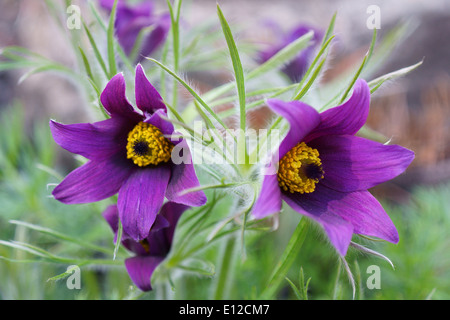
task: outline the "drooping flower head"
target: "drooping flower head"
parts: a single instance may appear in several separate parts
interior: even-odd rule
[[[62,203],[71,204],[96,202],[110,197],[118,193],[118,204],[119,216],[125,232],[136,241],[146,238],[166,197],[170,201],[190,206],[202,206],[206,201],[205,194],[201,191],[184,194],[179,193],[183,190],[200,186],[196,175],[186,140],[173,137],[174,126],[162,118],[166,116],[166,107],[160,95],[147,79],[142,67],[138,65],[136,69],[135,88],[136,105],[143,113],[136,112],[127,99],[125,93],[125,80],[122,74],[118,74],[109,81],[101,95],[100,101],[111,118],[99,122],[64,125],[50,120],[50,127],[55,142],[65,149],[89,159],[87,163],[73,171],[53,190],[53,196]],[[171,156],[172,151],[183,160],[174,162]]]
[[[138,62],[156,50],[166,39],[170,26],[170,15],[166,14],[158,15],[154,14],[153,2],[149,0],[140,3],[133,6],[127,5],[126,0],[119,0],[117,6],[115,26],[115,32],[119,42],[127,55],[131,54],[140,33],[145,28],[153,28],[149,34],[143,39],[142,44],[139,50]],[[110,13],[115,0],[99,0],[101,6]]]
[[[286,46],[311,31],[314,31],[314,35],[312,39],[315,42],[310,46],[304,49],[293,59],[284,66],[281,71],[286,74],[293,83],[300,81],[307,70],[309,66],[312,55],[317,45],[323,36],[321,31],[318,29],[305,24],[301,24],[292,29],[289,33],[284,33],[279,26],[272,23],[271,25],[279,38],[279,40],[267,49],[259,52],[259,62],[264,63]]]
[[[158,265],[161,264],[168,255],[171,249],[175,230],[177,223],[183,212],[190,208],[186,206],[168,201],[162,208],[149,232],[147,237],[137,242],[125,232],[122,233],[121,244],[135,255],[125,260],[125,266],[130,277],[137,287],[143,291],[148,291],[152,290],[151,281],[152,274]],[[108,223],[115,234],[114,243],[116,243],[119,226],[119,212],[116,205],[110,205],[103,213],[104,218]]]
[[[278,154],[273,161],[277,161],[278,173],[269,172],[264,177],[261,192],[252,212],[256,218],[262,218],[280,211],[283,199],[293,210],[316,221],[323,227],[331,242],[341,255],[345,256],[353,234],[359,234],[377,237],[395,243],[399,240],[397,230],[380,204],[367,190],[400,174],[407,168],[414,158],[414,152],[397,145],[387,145],[372,141],[355,135],[364,124],[369,113],[370,91],[365,80],[357,80],[353,93],[347,102],[319,114],[313,107],[298,101],[286,102],[275,99],[268,100],[267,104],[273,111],[286,119],[290,125],[289,131],[279,147]]]

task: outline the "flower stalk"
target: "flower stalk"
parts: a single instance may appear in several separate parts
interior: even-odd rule
[[[288,271],[301,249],[306,238],[308,231],[310,227],[310,221],[306,218],[302,218],[293,233],[279,261],[275,267],[273,272],[267,284],[260,297],[262,299],[270,299],[274,298]]]
[[[233,282],[234,266],[236,255],[235,253],[236,249],[236,237],[232,234],[223,241],[221,252],[218,257],[217,266],[217,275],[212,296],[213,299],[218,300],[229,299],[229,295],[230,287]]]

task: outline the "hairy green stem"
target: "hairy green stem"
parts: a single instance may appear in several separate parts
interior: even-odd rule
[[[234,262],[236,239],[232,234],[227,240],[224,244],[224,246],[219,254],[218,269],[216,281],[212,299],[217,300],[227,299],[231,281],[233,273],[233,266]]]
[[[275,268],[269,281],[261,296],[262,299],[272,299],[276,294],[289,269],[294,261],[300,250],[303,244],[307,234],[309,228],[310,222],[308,219],[303,217],[300,221],[295,230],[288,244]]]

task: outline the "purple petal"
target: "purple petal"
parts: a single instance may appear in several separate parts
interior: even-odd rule
[[[102,214],[102,215],[109,225],[114,233],[115,234],[117,234],[119,223],[119,215],[117,205],[109,205],[105,210]],[[114,242],[116,242],[116,238],[115,237]]]
[[[278,43],[274,44],[265,50],[259,53],[259,62],[262,63],[268,60],[282,49],[294,41],[310,31],[314,31],[313,41],[315,41],[314,44],[300,51],[299,54],[290,61],[283,67],[282,71],[290,78],[291,82],[298,82],[302,77],[308,68],[311,58],[316,46],[321,38],[323,37],[323,32],[313,27],[303,24],[299,25],[289,33],[283,36],[284,33],[279,24],[270,21],[266,24],[280,40]]]
[[[113,157],[99,161],[90,161],[70,173],[66,177],[52,192],[53,196],[58,200],[66,204],[70,204],[89,203],[99,201],[110,197],[117,193],[126,179],[130,176],[132,167],[122,154],[118,154]]]
[[[153,7],[153,3],[150,1],[145,1],[133,6],[129,6],[123,1],[119,1],[117,8],[117,13],[115,25],[115,28],[118,35],[127,31],[123,31],[129,28],[133,25],[140,25],[141,29],[145,27],[149,26],[152,20]],[[136,32],[134,40],[136,40],[139,31]],[[135,31],[133,27],[131,27],[131,32]]]
[[[316,46],[320,40],[323,36],[322,31],[307,25],[301,24],[294,29],[286,38],[284,47],[297,39],[311,31],[314,31],[314,35],[312,39],[315,43],[312,45],[304,49],[291,61],[281,70],[290,78],[291,82],[296,82],[300,81],[303,76],[306,72],[308,70],[311,58]]]
[[[360,191],[348,193],[339,192],[322,185],[318,184],[315,191],[309,194],[283,194],[283,198],[293,209],[314,219],[323,225],[332,243],[338,250],[341,255],[345,255],[350,242],[352,233],[377,237],[394,243],[398,243],[398,234],[396,229],[392,222],[378,201],[368,191]]]
[[[99,0],[99,3],[101,7],[107,10],[112,10],[113,5],[115,0]],[[120,4],[120,1],[119,2]]]
[[[117,205],[109,205],[102,214],[104,218],[107,222],[111,228],[114,234],[114,244],[116,244],[117,240],[119,225],[119,213]],[[134,253],[138,255],[146,255],[146,252],[142,244],[130,238],[130,236],[126,232],[122,232],[121,243],[125,248]]]
[[[140,32],[145,28],[154,25],[154,28],[150,34],[144,40],[143,49],[147,50],[145,54],[150,54],[151,51],[155,49],[164,41],[170,27],[170,18],[169,20],[168,27],[166,21],[153,15],[153,5],[150,1],[146,1],[131,7],[120,1],[117,8],[117,13],[115,25],[115,31],[118,39],[126,54],[129,55],[133,49]],[[109,11],[111,11],[112,6],[108,2],[104,7]],[[161,32],[163,33],[163,37],[161,37]]]
[[[125,266],[130,277],[133,282],[140,290],[144,291],[148,291],[152,290],[151,282],[151,278],[153,273],[156,267],[165,259],[161,257],[149,256],[136,256],[125,260]]]
[[[167,188],[166,197],[170,201],[190,206],[202,206],[208,201],[203,191],[198,191],[182,194],[183,191],[189,189],[199,187],[200,185],[199,181],[195,172],[190,153],[189,148],[185,139],[184,139],[176,145],[176,150],[182,150],[183,154],[178,156],[186,161],[180,163],[176,160],[172,165],[172,174]]]
[[[71,124],[67,125],[50,120],[50,128],[55,142],[63,148],[73,153],[81,155],[92,160],[99,160],[107,158],[125,148],[127,133],[133,128],[134,124],[127,121],[123,118],[117,117],[98,122],[90,123]]]
[[[304,103],[297,101],[286,102],[276,99],[269,99],[267,102],[267,106],[273,111],[284,118],[289,122],[290,126],[289,132],[282,142],[279,149],[279,157],[280,159],[291,149],[297,144],[303,141],[304,137],[310,132],[319,124],[320,118],[319,113],[312,107]]]
[[[182,204],[172,202],[168,202],[161,208],[160,216],[166,218],[169,223],[168,228],[165,229],[165,235],[169,243],[172,243],[175,230],[178,222],[181,216],[185,211],[189,209],[189,207]]]
[[[161,211],[157,216],[154,223],[151,228],[151,231],[154,232],[158,231],[165,228],[169,227],[170,223],[166,218],[161,215]],[[163,207],[164,209],[164,206]],[[162,209],[161,210],[162,212]]]
[[[148,243],[148,252],[140,252],[141,255],[147,255],[164,257],[168,255],[172,246],[173,237],[178,220],[183,212],[189,208],[189,207],[179,204],[168,202],[161,209],[156,219],[155,224],[151,228],[147,238],[146,239]],[[165,223],[165,226],[156,226],[159,222],[157,221],[162,221],[163,219]],[[138,253],[137,251],[134,252]]]
[[[262,188],[258,198],[253,207],[252,212],[253,216],[257,219],[260,219],[270,215],[281,211],[282,202],[281,201],[281,192],[278,184],[277,175],[265,175],[262,184]]]
[[[337,199],[329,199],[319,191],[320,187],[316,185],[316,191],[310,194],[304,195],[297,193],[292,194],[282,193],[283,200],[293,209],[299,213],[311,218],[320,224],[324,229],[332,245],[336,248],[340,255],[345,256],[352,238],[353,231],[354,229],[352,224],[341,217],[335,212],[337,207],[339,209],[340,199],[347,194],[342,193],[336,194]],[[346,209],[345,205],[342,209]]]
[[[367,191],[350,192],[345,198],[342,198],[340,206],[347,208],[345,210],[337,207],[336,211],[344,220],[351,222],[354,228],[354,233],[369,236],[377,237],[393,243],[398,243],[399,237],[397,230],[389,217],[378,201]]]
[[[308,52],[303,52],[305,53],[301,54],[287,64],[282,68],[282,72],[286,74],[289,78],[292,83],[296,83],[300,81],[308,69],[309,65],[310,55]],[[305,51],[309,49],[308,47]]]
[[[137,241],[141,240],[147,237],[159,211],[163,205],[164,197],[168,182],[170,178],[170,168],[166,165],[159,165],[155,167],[150,166],[136,169],[119,191],[118,202],[119,212],[124,231],[133,239]]]
[[[118,235],[119,223],[119,213],[117,205],[109,205],[102,214],[104,218],[107,222],[111,228],[114,234],[114,238],[113,243],[116,244]],[[121,241],[122,245],[130,251],[138,254],[140,253],[145,254],[145,250],[139,242],[132,240],[126,232],[122,233]]]
[[[362,190],[366,190],[381,183],[392,179],[405,171],[414,158],[414,152],[397,145],[386,145],[359,137],[351,136],[326,136],[311,141],[310,146],[318,149],[325,174],[322,183],[338,191],[347,192]]]
[[[148,56],[156,50],[166,39],[171,26],[171,20],[169,14],[165,14],[160,17],[157,22],[155,22],[156,26],[146,39],[141,49],[139,61],[143,59],[143,58]]]
[[[174,127],[172,123],[171,122],[164,119],[161,117],[166,117],[167,119],[167,115],[165,111],[161,109],[158,109],[149,117],[145,120],[145,122],[151,124],[160,129],[160,130],[166,138],[170,140],[175,145],[179,143],[179,139],[172,139],[172,137],[171,137],[174,132]]]
[[[151,230],[146,239],[148,243],[148,248],[146,253],[140,255],[148,255],[155,256],[166,257],[170,251],[172,243],[172,241],[167,238],[165,232],[167,228],[156,231]]]
[[[126,55],[130,55],[134,48],[135,44],[140,32],[147,27],[152,24],[152,19],[147,17],[136,17],[132,16],[130,17],[126,17],[127,14],[130,14],[127,11],[123,10],[117,13],[116,26],[116,34],[120,44],[124,51]]]
[[[164,103],[162,98],[158,92],[152,85],[147,78],[141,65],[139,63],[136,68],[135,88],[135,92],[136,100],[137,107],[145,113],[151,115],[157,110],[161,109],[166,112],[166,107]]]
[[[119,73],[110,80],[101,94],[100,100],[106,110],[112,117],[117,116],[123,117],[127,118],[136,123],[142,120],[142,116],[135,112],[132,105],[128,101],[126,97],[126,86],[124,77],[122,73]]]
[[[327,135],[354,135],[365,124],[369,112],[370,100],[370,90],[365,80],[359,79],[355,84],[352,95],[347,102],[343,104],[320,113],[320,124],[306,137],[305,142],[307,142],[319,137]]]
[[[132,7],[127,6],[124,0],[119,0],[117,6],[117,16],[116,20],[123,21],[127,21],[135,17],[146,16],[151,16],[153,9],[153,3],[150,1],[145,1],[139,4]],[[111,11],[115,0],[98,0],[101,7],[108,11]]]
[[[292,42],[311,31],[315,31],[314,32],[313,40],[318,41],[323,37],[323,32],[320,30],[316,28],[306,24],[301,24],[297,25],[287,36],[285,40],[286,45]]]

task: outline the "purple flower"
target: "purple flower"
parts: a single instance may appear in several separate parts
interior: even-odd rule
[[[180,191],[199,186],[189,150],[186,140],[171,137],[174,131],[173,125],[161,117],[167,117],[166,108],[160,95],[147,79],[141,66],[136,67],[135,90],[136,103],[142,114],[135,111],[133,107],[128,101],[125,94],[125,80],[121,73],[111,79],[101,95],[101,102],[111,118],[99,122],[64,125],[51,120],[50,126],[54,140],[64,149],[83,156],[90,161],[73,171],[54,189],[53,196],[58,200],[67,204],[87,203],[102,200],[118,193],[118,207],[120,219],[127,234],[136,241],[146,238],[166,197],[170,201],[190,206],[202,206],[207,200],[202,190],[182,195]],[[171,154],[178,156],[182,153],[182,161],[172,159]]]
[[[134,47],[139,34],[144,28],[153,27],[153,29],[143,40],[139,53],[138,62],[142,60],[144,57],[148,56],[164,42],[167,36],[171,24],[170,15],[166,14],[159,16],[154,15],[154,10],[152,1],[145,1],[132,7],[127,5],[124,0],[118,0],[115,27],[115,32],[119,42],[127,55],[130,55]],[[111,13],[111,11],[115,0],[99,0],[102,7]]]
[[[370,92],[367,83],[359,79],[355,85],[353,94],[347,102],[319,114],[315,109],[299,101],[286,102],[275,99],[268,100],[267,104],[272,110],[286,119],[290,125],[290,130],[279,146],[278,158],[272,160],[273,165],[278,164],[278,172],[264,175],[261,193],[253,209],[253,215],[258,219],[280,211],[283,200],[293,209],[299,213],[313,219],[323,227],[331,242],[341,255],[345,256],[353,234],[359,234],[377,237],[396,244],[399,240],[396,228],[379,203],[367,190],[402,173],[414,159],[413,152],[397,145],[386,145],[359,137],[354,136],[364,124],[369,113]]]
[[[124,247],[135,254],[134,256],[125,260],[125,266],[130,277],[137,287],[143,291],[148,291],[152,290],[151,281],[151,276],[156,268],[167,256],[171,249],[174,234],[177,223],[183,212],[189,208],[184,205],[171,202],[167,202],[162,208],[149,232],[147,237],[137,242],[124,231],[122,235],[121,242]],[[110,205],[103,213],[103,215],[115,234],[114,243],[116,243],[119,223],[119,212],[116,205]]]
[[[259,62],[264,63],[285,47],[310,31],[314,31],[314,35],[312,39],[315,43],[301,51],[296,57],[289,62],[282,68],[282,72],[286,74],[293,83],[300,81],[307,70],[309,66],[310,60],[315,48],[315,44],[317,44],[323,36],[320,30],[304,24],[300,24],[287,34],[283,34],[278,25],[272,25],[272,27],[280,38],[278,42],[267,49],[259,53]]]

